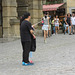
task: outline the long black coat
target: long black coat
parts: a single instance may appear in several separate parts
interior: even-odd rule
[[[34,38],[31,34],[31,51],[34,52],[36,51],[36,37],[34,40]],[[33,28],[32,26],[32,30],[35,30]]]
[[[36,39],[32,39],[31,42],[31,51],[34,52],[36,51]]]

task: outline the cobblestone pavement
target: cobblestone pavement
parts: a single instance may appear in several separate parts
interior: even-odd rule
[[[51,36],[53,37],[47,38],[47,42],[48,43],[44,44],[43,37],[37,37],[37,49],[35,53],[33,53],[33,58],[32,58],[35,64],[32,66],[23,66],[21,65],[22,55],[22,49],[21,45],[20,40],[12,41],[13,42],[0,43],[0,75],[75,75],[75,35],[67,35],[60,34],[56,35]]]

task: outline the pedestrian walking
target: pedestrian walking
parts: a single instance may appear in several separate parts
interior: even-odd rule
[[[31,23],[29,22],[31,18],[31,17],[29,12],[25,12],[24,17],[24,19],[22,23],[21,22],[20,31],[21,41],[23,49],[23,56],[22,65],[26,65],[25,66],[29,65],[33,65],[34,64],[30,62],[29,59],[29,54],[31,50],[31,37],[32,35],[35,39],[35,35],[33,34],[34,32],[32,29]]]
[[[48,37],[48,33],[49,21],[49,17],[47,17],[47,13],[46,12],[43,18],[44,24],[42,28],[43,31],[44,29],[44,42],[46,43],[47,42],[46,39]]]
[[[71,26],[72,28],[71,24],[72,25],[70,13],[69,14],[68,12],[67,17],[65,20],[66,25],[69,25],[69,35],[71,35]]]
[[[53,17],[52,24],[53,30],[52,28],[53,32],[53,35],[55,35],[55,25],[54,21],[55,17]]]
[[[65,35],[67,30],[68,32],[69,27],[69,26],[70,25],[66,24],[67,18],[67,13],[64,18],[64,33]]]
[[[73,34],[75,34],[75,14],[73,13],[71,18],[72,24]]]
[[[58,33],[59,29],[59,19],[57,14],[54,20],[55,24],[55,28],[56,34]]]
[[[49,17],[49,22],[48,33],[49,37],[50,37],[52,33],[51,30],[51,15],[50,17],[49,12],[47,12],[47,17]]]

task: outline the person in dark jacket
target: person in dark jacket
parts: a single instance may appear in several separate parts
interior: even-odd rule
[[[68,13],[67,18],[65,20],[66,25],[69,25],[69,35],[71,35],[71,29],[72,25],[70,13]]]
[[[29,65],[33,65],[33,63],[30,63],[29,59],[29,55],[31,48],[31,37],[33,36],[35,39],[35,35],[33,34],[34,32],[32,29],[31,23],[29,22],[31,18],[31,17],[29,12],[25,12],[24,16],[24,20],[22,22],[20,27],[20,31],[21,41],[23,49],[23,56],[22,65],[26,65],[25,66]]]

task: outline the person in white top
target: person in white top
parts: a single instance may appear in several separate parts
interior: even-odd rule
[[[47,17],[47,13],[46,12],[43,18],[44,24],[42,28],[43,31],[44,29],[44,41],[46,44],[46,37],[48,36],[48,32],[49,22],[49,17]]]
[[[73,31],[73,35],[75,32],[75,14],[73,12],[71,19]]]
[[[59,27],[59,19],[57,14],[55,20],[54,18],[55,25],[56,35],[58,33]]]
[[[50,34],[48,34],[50,38],[51,34],[51,17],[48,11],[47,13],[47,17],[49,18],[49,22],[48,33]]]

